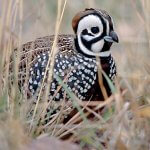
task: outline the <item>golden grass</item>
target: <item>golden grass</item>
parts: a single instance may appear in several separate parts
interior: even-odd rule
[[[56,24],[55,35],[57,36],[55,36],[53,44],[52,49],[49,55],[49,58],[46,69],[42,83],[40,91],[38,97],[35,108],[33,113],[32,120],[31,125],[30,123],[30,128],[31,128],[33,124],[32,125],[35,116],[38,105],[40,99],[43,86],[45,78],[46,78],[46,74],[48,73],[48,79],[47,83],[50,85],[52,77],[54,64],[55,56],[57,53],[57,48],[56,43],[57,45],[57,39],[59,32],[60,25],[61,23],[65,8],[67,0],[65,0],[65,2],[61,13],[61,9],[62,1],[58,1],[58,5],[57,16]],[[48,93],[50,89],[49,90],[49,86],[47,86],[46,91],[46,96],[44,98],[45,100],[48,99]],[[44,111],[43,115],[45,115],[46,111],[46,110],[49,105],[47,105],[45,109],[44,107]]]
[[[69,17],[66,20],[66,16],[73,16],[75,13],[86,6],[98,7],[105,6],[109,10],[108,3],[96,1],[86,1],[82,4],[78,1],[73,3],[66,0],[62,0],[57,2],[53,1],[49,3],[45,1],[40,0],[36,2],[34,1],[10,0],[0,1],[0,69],[0,135],[0,139],[4,139],[5,143],[0,143],[0,149],[8,150],[12,148],[15,149],[19,149],[28,139],[39,136],[40,132],[44,130],[47,134],[40,135],[43,136],[52,135],[62,139],[77,143],[83,148],[92,149],[113,149],[124,150],[141,149],[145,150],[149,149],[150,119],[150,66],[149,62],[150,50],[150,20],[149,16],[150,12],[150,0],[129,0],[123,3],[131,5],[122,16],[118,17],[113,16],[116,27],[120,35],[120,45],[115,46],[116,50],[113,48],[113,54],[116,59],[118,67],[118,79],[116,83],[115,94],[103,102],[96,101],[92,102],[82,102],[76,99],[76,105],[79,111],[68,121],[64,124],[60,123],[61,118],[71,107],[65,107],[66,102],[59,103],[58,106],[62,106],[60,112],[54,114],[52,119],[46,125],[38,124],[41,117],[44,116],[46,108],[53,105],[52,102],[42,104],[40,103],[41,99],[46,100],[48,95],[49,87],[47,89],[44,97],[41,97],[42,86],[35,106],[33,106],[34,112],[32,116],[27,118],[28,111],[32,102],[30,102],[20,94],[17,83],[18,64],[20,59],[21,47],[22,42],[29,36],[26,31],[28,27],[34,28],[33,18],[37,16],[36,22],[37,30],[42,32],[53,31],[52,27],[56,22],[55,29],[55,38],[46,72],[49,71],[48,82],[49,84],[51,82],[54,58],[57,52],[56,41],[57,43],[57,35],[63,30],[67,32],[68,28]],[[9,75],[9,63],[13,49],[18,47],[17,54],[18,52],[17,58],[15,58],[14,72],[14,85],[10,84]],[[55,14],[48,13],[47,9],[54,10],[53,6],[57,8],[57,13]],[[48,19],[44,15],[49,17],[50,21],[46,20],[42,27],[39,23],[44,18]],[[117,6],[112,6],[118,13],[122,14],[121,10]],[[124,88],[122,95],[118,89],[121,87]],[[120,1],[113,1],[115,5],[120,4]],[[130,18],[125,19],[130,11]],[[34,31],[29,35],[34,38]],[[34,10],[37,11],[37,7],[40,12],[34,13]],[[103,107],[105,107],[100,113],[99,110]],[[28,8],[32,7],[33,9],[29,11]],[[29,25],[23,25],[29,23]],[[48,69],[50,63],[50,69]],[[45,80],[46,74],[43,80]]]

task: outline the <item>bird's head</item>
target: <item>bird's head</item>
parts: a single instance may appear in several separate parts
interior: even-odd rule
[[[114,30],[114,28],[113,21],[111,17],[107,12],[103,10],[90,8],[91,9],[85,9],[85,10],[80,12],[75,15],[72,21],[72,26],[74,31],[76,35],[76,42],[80,51],[86,55],[91,56],[95,56],[106,57],[110,55],[110,48],[113,42],[119,42],[118,37]]]

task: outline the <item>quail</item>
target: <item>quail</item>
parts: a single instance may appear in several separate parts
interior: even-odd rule
[[[61,78],[62,82],[67,77],[65,83],[68,89],[72,92],[81,100],[87,100],[92,97],[96,96],[100,99],[104,99],[101,89],[99,85],[98,76],[98,68],[96,62],[96,57],[99,57],[99,59],[102,69],[110,79],[113,83],[116,75],[116,65],[111,53],[110,49],[113,43],[119,41],[116,33],[114,30],[114,26],[112,18],[106,11],[98,9],[89,8],[79,12],[73,17],[72,22],[72,26],[74,33],[74,35],[69,34],[65,35],[58,35],[57,42],[58,51],[55,57],[53,72],[52,80],[49,86],[47,85],[45,80],[45,87],[50,86],[48,98],[51,99],[53,96],[53,100],[58,101],[64,100],[64,95],[65,91],[63,87],[57,92],[58,87],[60,86],[58,80],[57,76]],[[21,54],[19,66],[19,86],[26,91],[29,98],[35,95],[41,87],[41,86],[46,68],[49,58],[49,53],[51,52],[53,43],[54,41],[55,35],[39,38],[34,41],[24,44],[21,49],[22,53]],[[102,74],[103,83],[109,97],[111,95],[111,91],[107,82],[104,76]]]

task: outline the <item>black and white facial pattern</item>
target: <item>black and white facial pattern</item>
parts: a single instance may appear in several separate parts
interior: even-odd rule
[[[104,37],[108,35],[109,35],[110,30],[109,25],[108,19],[107,21],[106,19],[94,14],[90,14],[82,18],[81,19],[78,24],[77,30],[77,34],[78,44],[82,52],[86,54],[87,55],[91,56],[95,56],[106,57],[110,55],[110,51],[107,51],[101,52],[102,48],[103,49],[105,42]]]

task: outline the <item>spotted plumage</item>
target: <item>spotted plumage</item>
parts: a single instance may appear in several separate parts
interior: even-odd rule
[[[96,60],[91,58],[87,58],[82,55],[77,53],[73,54],[69,57],[65,54],[60,54],[59,52],[56,56],[54,68],[53,82],[51,84],[50,91],[50,95],[53,95],[59,85],[58,86],[57,76],[59,76],[63,81],[66,76],[67,76],[66,83],[68,87],[68,89],[74,93],[78,98],[84,100],[88,98],[86,92],[94,86],[96,79],[97,71]],[[29,77],[29,91],[34,95],[41,82],[44,75],[49,56],[48,52],[45,53],[40,55],[39,54],[36,61],[32,66],[30,70]],[[62,87],[61,89],[57,95],[56,94],[55,100],[59,100],[63,99],[64,90]]]
[[[50,54],[54,40],[55,35],[39,38],[34,41],[24,44],[21,49],[21,58],[19,64],[19,86],[22,91],[26,94],[28,98],[31,98],[38,94],[40,89],[43,81],[43,92],[49,85],[48,101],[52,99],[56,101],[60,101],[64,99],[66,92],[62,86],[59,90],[59,86],[60,87],[57,76],[59,76],[64,83],[66,84],[68,89],[76,95],[80,100],[84,100],[95,99],[95,97],[98,99],[104,99],[101,89],[99,85],[98,76],[98,68],[96,62],[96,57],[99,57],[101,66],[103,70],[113,83],[116,76],[116,65],[114,60],[111,54],[110,48],[114,42],[118,42],[118,37],[114,30],[112,18],[110,16],[107,12],[99,9],[94,9],[90,8],[80,12],[76,14],[72,21],[72,25],[75,35],[58,35],[57,42],[58,53],[56,55],[54,61],[54,66],[53,71],[52,80],[50,84],[47,82],[48,78],[48,73],[44,81],[43,80],[48,62]],[[111,95],[111,91],[107,82],[102,74],[103,80],[103,84],[106,89],[108,96]],[[66,98],[68,100],[71,98],[67,95]],[[47,67],[50,68],[50,66]]]

